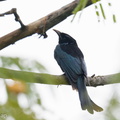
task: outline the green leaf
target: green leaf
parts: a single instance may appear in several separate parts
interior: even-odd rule
[[[106,19],[106,18],[103,8],[101,3],[99,3],[100,8],[102,13],[103,18]]]
[[[79,4],[77,6],[72,13],[75,14],[79,11],[83,9],[87,4],[88,0],[80,0]]]
[[[115,24],[116,22],[116,17],[113,13],[113,20]]]
[[[92,0],[92,3],[96,3],[97,2],[101,0]]]

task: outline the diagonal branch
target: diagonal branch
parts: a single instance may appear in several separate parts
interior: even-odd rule
[[[3,68],[0,68],[0,78],[9,79],[18,80],[30,83],[39,83],[44,84],[59,85],[69,85],[69,84],[65,76],[63,75],[53,75],[42,73],[36,73],[32,72],[20,71]],[[118,83],[120,83],[120,73],[116,73],[118,74],[114,74],[103,76],[88,77],[88,80],[90,82],[85,84],[88,86],[95,86],[93,87],[104,85]]]
[[[47,30],[59,23],[65,19],[69,16],[72,15],[72,12],[76,6],[78,4],[79,0],[76,0],[71,3],[65,6],[60,9],[55,11],[56,12],[53,12],[46,16],[34,22],[27,25],[27,27],[26,25],[24,29],[21,29],[21,28],[14,31],[0,38],[0,50],[10,45],[15,43],[17,41],[21,39],[36,33],[43,35],[44,37],[48,36],[45,34]],[[88,2],[86,6],[88,6],[92,4],[91,0],[88,0]]]

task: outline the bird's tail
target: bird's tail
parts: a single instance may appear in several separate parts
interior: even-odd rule
[[[82,109],[85,110],[87,109],[88,112],[92,114],[94,113],[94,110],[98,112],[102,111],[103,109],[94,103],[90,98],[87,92],[85,81],[85,80],[84,76],[80,76],[77,81],[77,85],[79,94],[79,97],[81,104]]]

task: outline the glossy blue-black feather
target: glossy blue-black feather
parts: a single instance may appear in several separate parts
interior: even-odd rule
[[[76,84],[78,77],[82,75],[83,76],[87,76],[87,72],[86,67],[84,60],[84,57],[81,51],[76,45],[72,44],[63,44],[61,45],[57,45],[55,51],[54,56],[57,62],[61,68],[64,73],[65,71],[65,73],[68,78],[71,85],[73,85],[73,87],[77,89],[76,86]]]

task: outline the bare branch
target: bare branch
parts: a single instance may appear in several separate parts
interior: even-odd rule
[[[78,4],[79,0],[76,0],[71,3],[65,6],[60,9],[55,11],[56,12],[53,12],[46,16],[32,23],[31,23],[24,28],[26,29],[18,29],[0,38],[0,50],[10,45],[15,43],[17,41],[21,39],[31,35],[35,33],[37,33],[45,36],[43,37],[46,37],[46,31],[55,25],[59,23],[65,19],[72,14],[72,12],[76,6]],[[86,6],[90,5],[91,4],[92,4],[91,0],[89,0],[87,5]]]
[[[27,72],[25,71],[18,71],[4,68],[0,68],[0,78],[8,79],[17,80],[18,80],[30,83],[39,83],[44,84],[59,85],[69,85],[69,83],[65,76],[63,75],[53,75],[42,73]],[[118,83],[120,83],[120,73],[118,73],[116,74],[108,75],[104,76],[100,76],[88,77],[88,80],[90,84],[89,85],[87,81],[86,85],[88,86],[92,86],[94,87],[104,85]]]
[[[116,83],[120,83],[120,73],[116,73],[116,74],[107,75],[103,76],[100,76],[88,77],[88,80],[90,84],[90,86],[94,86],[94,87],[102,85],[112,84]],[[88,81],[87,84],[89,87]]]
[[[0,0],[1,1],[7,1],[5,0]]]
[[[24,28],[25,26],[21,20],[17,12],[17,9],[16,8],[12,8],[11,10],[4,13],[0,14],[0,16],[11,15],[9,14],[14,14],[15,18],[15,21],[19,22],[21,26],[21,28]]]

